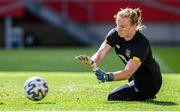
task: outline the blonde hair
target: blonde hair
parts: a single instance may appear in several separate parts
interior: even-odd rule
[[[124,8],[126,9],[122,9],[119,11],[118,12],[114,17],[116,21],[117,24],[117,20],[121,17],[126,17],[130,18],[131,22],[131,25],[137,25],[137,28],[135,29],[139,30],[143,30],[145,27],[146,26],[142,25],[141,10],[138,8],[134,9],[130,8]]]

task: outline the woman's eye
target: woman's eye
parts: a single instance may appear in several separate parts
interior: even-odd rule
[[[125,28],[125,26],[121,26],[121,28]]]

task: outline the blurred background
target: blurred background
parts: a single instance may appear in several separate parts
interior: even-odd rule
[[[180,0],[0,0],[0,39],[1,55],[0,59],[1,63],[4,59],[4,65],[0,66],[0,71],[6,70],[20,70],[23,68],[18,68],[14,62],[14,69],[12,68],[13,62],[12,60],[7,62],[10,58],[6,59],[7,55],[14,55],[18,52],[17,49],[34,48],[34,50],[41,48],[62,48],[69,47],[73,48],[86,47],[94,47],[97,49],[98,47],[104,39],[109,30],[115,27],[114,16],[120,8],[124,8],[128,7],[133,8],[138,8],[142,9],[143,24],[148,28],[143,31],[150,41],[153,47],[156,45],[161,46],[167,46],[164,50],[155,49],[156,53],[163,52],[165,54],[162,56],[157,56],[162,63],[166,63],[161,58],[172,52],[173,54],[164,60],[170,59],[167,62],[177,61],[176,57],[174,53],[178,54],[180,52],[178,48],[180,44]],[[76,55],[79,53],[86,53],[91,55],[97,50],[89,50],[93,52],[85,52],[88,50],[81,50],[76,51],[72,56]],[[162,65],[167,67],[163,71],[168,72],[180,71],[179,69],[175,70],[168,69],[173,67],[166,66],[170,63]],[[52,70],[47,66],[45,67],[43,66],[44,69],[37,69],[38,67],[34,65],[34,69],[23,69],[26,70]],[[15,50],[14,54],[3,54],[5,49],[10,49]],[[171,49],[167,52],[166,51],[168,48],[173,46],[177,46]],[[51,69],[54,70],[64,70],[57,67],[57,69]],[[60,66],[62,66],[61,62],[57,62]],[[26,64],[20,66],[27,66],[27,62]],[[69,64],[69,66],[74,66],[73,64]],[[30,60],[31,56],[26,59]],[[173,62],[171,66],[175,66]],[[52,59],[51,57],[46,59]],[[76,67],[75,69],[70,71],[75,71]],[[19,52],[18,58],[20,54]],[[34,62],[38,62],[37,60]]]

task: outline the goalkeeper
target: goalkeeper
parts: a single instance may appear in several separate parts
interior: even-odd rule
[[[124,80],[128,80],[128,83],[125,84],[116,88],[110,92],[108,96],[108,100],[126,100],[133,101],[142,100],[153,99],[160,89],[161,87],[162,82],[162,78],[159,65],[155,60],[152,55],[152,52],[150,44],[147,38],[140,31],[143,27],[141,24],[141,11],[142,10],[138,9],[124,8],[126,9],[121,9],[115,16],[116,27],[110,30],[110,31],[107,35],[104,42],[101,45],[98,51],[91,57],[89,57],[84,55],[80,55],[76,57],[79,60],[84,64],[89,66],[92,67],[99,82],[107,82]],[[113,72],[106,72],[96,66],[96,64],[99,64],[109,52],[112,48],[114,48],[116,52],[116,53],[125,64],[126,65],[124,69],[119,71]],[[109,65],[112,66],[114,65]]]

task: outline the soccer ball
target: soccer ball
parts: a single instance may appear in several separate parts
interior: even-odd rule
[[[41,77],[35,76],[33,77],[29,77],[31,78],[27,79],[24,85],[24,90],[25,96],[31,100],[36,101],[42,100],[47,94],[48,92],[48,85],[46,80]]]

